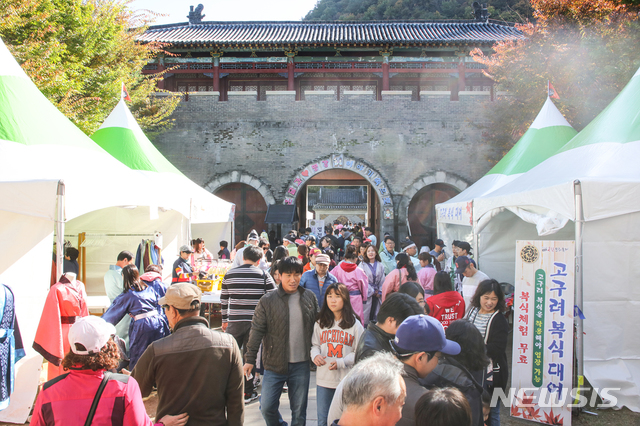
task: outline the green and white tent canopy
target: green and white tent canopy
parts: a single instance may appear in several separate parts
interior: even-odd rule
[[[187,240],[187,232],[169,232],[162,222],[179,222],[173,228],[180,228],[181,219],[190,214],[190,203],[188,197],[169,197],[164,195],[148,177],[127,167],[98,146],[50,103],[20,67],[3,42],[0,39],[0,242],[0,283],[12,286],[27,356],[18,365],[15,390],[8,408],[0,412],[0,420],[23,424],[27,419],[37,391],[42,359],[31,347],[48,290],[52,264],[52,249],[56,224],[66,220],[66,232],[71,232],[73,221],[83,220],[82,232],[118,232],[123,229],[112,227],[124,224],[125,232],[162,231],[165,236],[165,250],[174,237],[175,250]],[[107,265],[87,265],[87,284],[93,281],[103,290],[103,273],[117,256],[110,254],[95,256]],[[57,203],[64,205],[63,217],[57,218]],[[64,195],[58,195],[58,183],[64,181]],[[131,185],[144,191],[123,191]],[[150,221],[154,209],[160,220]],[[61,231],[58,242],[62,243],[65,232]],[[140,220],[131,220],[131,214],[137,214]],[[91,275],[91,266],[95,266],[95,275]],[[158,213],[159,207],[163,208],[163,214]],[[165,257],[173,252],[167,249]]]
[[[609,394],[617,399],[617,406],[625,406],[636,412],[640,411],[640,337],[636,329],[640,319],[640,293],[638,289],[640,242],[640,69],[616,98],[586,127],[554,155],[506,185],[475,201],[474,209],[482,220],[490,218],[486,227],[494,231],[480,257],[482,271],[498,279],[506,279],[514,273],[513,255],[517,240],[540,239],[541,231],[555,239],[575,239],[577,248],[582,248],[582,260],[584,329],[584,359],[585,375],[595,389],[611,388]],[[575,226],[581,207],[583,219]],[[576,197],[581,188],[582,197]],[[573,226],[567,225],[568,221],[573,221]]]
[[[577,133],[566,120],[548,96],[539,113],[527,131],[507,154],[484,176],[475,183],[453,198],[436,206],[438,226],[438,233],[440,238],[470,240],[475,230],[473,218],[477,217],[474,201],[511,182],[554,154]],[[474,229],[456,229],[446,224],[470,226]]]
[[[102,125],[91,137],[94,141],[117,159],[132,169],[140,171],[156,182],[167,193],[182,193],[190,198],[191,209],[189,217],[192,223],[210,223],[233,222],[235,206],[213,195],[186,177],[169,161],[163,156],[146,136],[126,105],[122,98]]]
[[[575,220],[574,191],[574,180],[580,180],[582,184],[584,215],[587,221],[607,218],[640,211],[640,95],[640,69],[616,98],[584,129],[566,144],[554,155],[511,182],[477,200],[474,210],[479,217],[496,208],[516,206],[524,209],[528,206],[553,212],[569,220]]]

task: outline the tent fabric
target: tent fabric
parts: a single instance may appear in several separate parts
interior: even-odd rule
[[[55,226],[58,182],[63,181],[65,185],[65,218],[69,221],[87,214],[95,215],[94,222],[105,221],[105,209],[120,206],[148,206],[144,224],[149,222],[151,210],[157,217],[161,211],[188,217],[191,213],[191,200],[187,196],[163,193],[144,173],[130,169],[107,153],[76,127],[44,97],[23,71],[0,39],[0,239],[8,243],[0,250],[0,281],[13,289],[16,299],[16,307],[27,355],[17,366],[16,390],[7,409],[0,412],[0,421],[22,423],[26,421],[36,395],[42,359],[31,347],[49,285],[52,261],[53,234]],[[131,233],[140,225],[139,221],[127,224]],[[187,241],[187,235],[179,235],[182,244]]]
[[[508,184],[554,154],[577,134],[553,103],[547,96],[546,101],[530,127],[509,152],[484,176],[464,191],[446,202],[435,207],[448,206],[465,208],[464,204],[490,193]],[[437,217],[439,222],[447,222],[446,218]],[[474,205],[473,217],[477,219],[477,213]]]
[[[95,142],[113,156],[132,169],[159,172],[168,172],[183,176],[181,172],[159,152],[144,134],[142,130],[126,105],[122,98],[101,126],[91,137]]]
[[[584,217],[582,246],[583,250],[583,292],[585,375],[595,389],[612,388],[608,393],[616,398],[618,406],[626,406],[633,411],[640,412],[640,338],[635,327],[640,319],[640,289],[637,285],[640,268],[636,260],[640,254],[640,173],[637,166],[640,161],[640,69],[618,96],[582,131],[553,156],[498,190],[476,200],[473,207],[479,215],[490,214],[497,209],[520,207],[511,211],[520,216],[530,211],[543,212],[539,220],[554,216],[576,221],[575,181],[580,181]],[[499,241],[486,242],[491,248],[481,248],[481,264],[484,268],[485,252],[513,251],[516,239],[522,239],[523,233],[511,226],[507,237]],[[497,221],[492,220],[483,233],[495,228]],[[520,220],[518,227],[534,228]],[[544,238],[562,239],[558,233]]]
[[[122,98],[100,128],[91,137],[96,143],[116,158],[132,169],[141,171],[167,193],[181,193],[189,197],[190,203],[189,217],[192,223],[213,223],[233,221],[235,206],[213,195],[186,177],[170,162],[160,153],[146,136],[131,113],[124,100]]]
[[[495,208],[511,206],[537,206],[549,209],[571,220],[575,220],[574,191],[574,180],[580,180],[583,193],[584,220],[595,220],[640,211],[640,175],[637,164],[640,157],[640,72],[636,74],[619,95],[582,131],[560,149],[558,153],[511,182],[475,202],[474,211],[478,217]]]

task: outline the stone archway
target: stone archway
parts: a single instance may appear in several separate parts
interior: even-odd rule
[[[354,172],[367,180],[376,193],[380,206],[380,220],[381,232],[393,232],[395,212],[394,204],[389,186],[383,176],[376,170],[368,164],[361,160],[342,154],[333,154],[312,162],[295,172],[294,176],[290,181],[285,190],[283,204],[294,205],[299,191],[307,182],[311,178],[317,174],[332,169],[341,169]]]
[[[275,198],[267,185],[258,178],[242,171],[233,171],[216,177],[203,187],[211,193],[213,193],[224,185],[231,183],[244,183],[256,189],[261,194],[268,205],[276,203]]]
[[[408,223],[409,217],[409,207],[413,198],[420,191],[435,184],[444,184],[459,192],[461,192],[469,186],[469,184],[461,178],[454,174],[442,171],[436,171],[422,176],[411,184],[404,192],[398,207],[398,223]]]

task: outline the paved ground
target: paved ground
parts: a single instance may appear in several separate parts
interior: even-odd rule
[[[572,424],[580,426],[640,426],[640,413],[634,413],[625,408],[621,410],[603,410],[589,409],[589,411],[597,412],[598,416],[595,416],[583,413],[578,416],[573,415]],[[307,413],[307,426],[317,426],[315,372],[311,372],[311,376],[309,394]],[[260,405],[258,400],[246,405],[244,424],[248,426],[261,425],[265,424],[259,409]],[[525,426],[534,424],[529,421],[511,417],[507,408],[502,407],[501,412],[501,426]],[[289,406],[288,393],[283,393],[280,402],[280,411],[285,421],[290,423],[291,417]],[[157,404],[157,399],[154,392],[145,402],[146,409],[150,417],[154,418]],[[507,348],[508,359],[511,359],[511,340],[510,338]],[[219,325],[219,318],[214,318],[212,322],[214,327]],[[9,426],[10,424],[0,422],[0,426]],[[262,388],[258,388],[259,393]]]

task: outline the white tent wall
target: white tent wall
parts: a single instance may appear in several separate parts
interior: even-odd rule
[[[54,222],[49,219],[30,216],[0,210],[0,241],[4,242],[0,247],[0,283],[10,286],[15,296],[16,312],[26,353],[26,357],[19,361],[16,366],[16,384],[8,408],[0,412],[0,421],[22,423],[26,421],[35,399],[42,363],[42,357],[32,349],[32,345],[42,309],[49,289],[52,260]]]
[[[617,406],[626,406],[635,413],[640,411],[640,344],[640,335],[637,328],[640,323],[640,287],[637,282],[640,274],[640,213],[636,212],[606,219],[586,222],[584,226],[583,240],[584,260],[584,299],[583,312],[585,316],[584,325],[584,357],[585,375],[594,388],[620,388],[620,390],[608,392],[618,399]]]
[[[191,224],[191,235],[193,239],[198,238],[202,238],[205,242],[205,246],[212,254],[216,259],[218,258],[217,254],[220,249],[219,242],[223,240],[228,242],[229,247],[233,247],[233,222],[222,222],[220,223],[215,223]]]
[[[480,270],[500,282],[506,282],[514,284],[515,278],[516,240],[574,240],[574,225],[571,221],[561,230],[555,234],[543,237],[538,236],[535,225],[525,222],[510,211],[506,210],[496,215],[481,231],[478,236],[478,252],[476,256]]]
[[[640,321],[640,287],[637,282],[640,272],[640,225],[640,213],[633,213],[605,219],[585,222],[583,236],[583,279],[584,297],[583,312],[586,318],[584,322],[584,357],[585,375],[592,386],[600,391],[604,388],[620,389],[607,392],[617,398],[617,406],[626,406],[633,411],[640,412],[640,355],[637,349],[640,345],[640,336],[637,332],[637,325]],[[494,217],[479,234],[479,268],[497,281],[513,283],[515,278],[515,241],[527,239],[538,240],[574,240],[574,222],[570,221],[557,233],[542,237],[538,236],[535,225],[525,222],[506,209]]]
[[[438,222],[437,226],[438,238],[442,239],[446,244],[445,251],[450,255],[452,255],[451,245],[454,240],[463,241],[468,242],[473,248],[473,236],[472,227],[463,225]]]
[[[159,211],[156,219],[150,219],[150,208],[142,206],[134,208],[113,207],[86,214],[67,222],[65,229],[65,238],[77,246],[77,235],[82,232],[86,233],[86,286],[88,295],[105,295],[105,291],[103,278],[110,265],[115,264],[118,254],[124,250],[131,251],[135,258],[137,248],[143,239],[153,239],[153,234],[158,231],[162,233],[162,256],[164,260],[163,279],[170,281],[172,265],[178,255],[179,246],[188,243],[188,220],[180,213],[172,210],[168,211]]]

